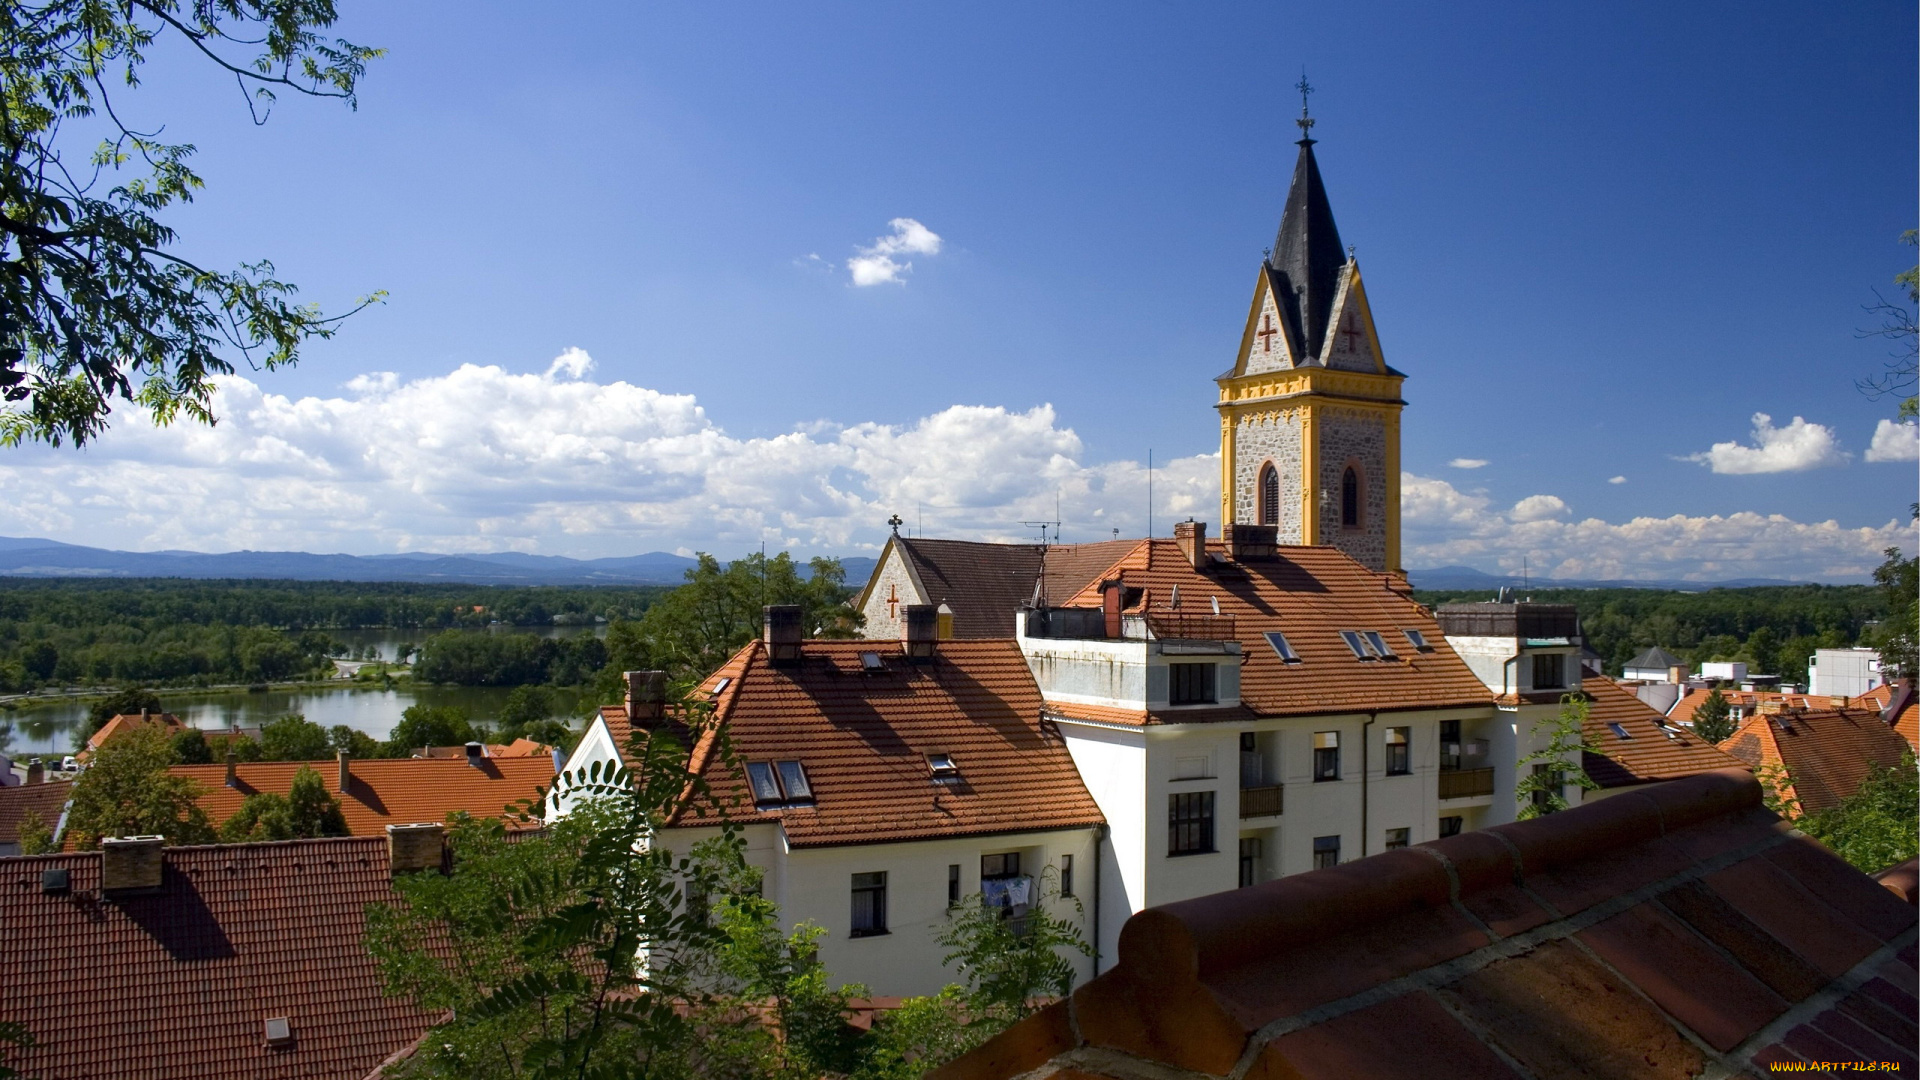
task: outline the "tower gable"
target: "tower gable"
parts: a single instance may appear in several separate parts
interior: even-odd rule
[[[1275,273],[1264,265],[1256,283],[1255,293],[1237,357],[1229,376],[1239,376],[1292,369],[1298,354],[1285,312],[1275,291]]]
[[[1356,261],[1349,260],[1342,272],[1329,323],[1330,329],[1319,360],[1322,365],[1331,369],[1389,375],[1390,371],[1384,361]]]

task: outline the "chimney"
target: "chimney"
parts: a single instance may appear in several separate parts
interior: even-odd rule
[[[923,662],[932,659],[936,651],[938,636],[938,611],[933,605],[904,605],[902,624],[902,637],[904,652],[908,658]]]
[[[238,788],[237,771],[237,754],[230,744],[225,756],[226,772],[225,786],[232,788]]]
[[[1174,536],[1177,545],[1192,568],[1197,572],[1204,572],[1209,564],[1206,549],[1206,523],[1190,521],[1175,523]]]
[[[351,782],[351,753],[347,750],[339,750],[337,754],[337,791],[343,793],[348,792]]]
[[[429,869],[438,870],[442,864],[444,828],[440,823],[414,823],[385,826],[389,841],[390,872],[394,874]]]
[[[1104,634],[1108,639],[1119,639],[1122,635],[1122,615],[1124,599],[1124,582],[1119,579],[1108,579],[1101,582],[1102,603]]]
[[[45,770],[44,763],[39,759],[34,759],[27,764],[25,783],[31,785],[45,782]]]
[[[1671,665],[1668,670],[1668,682],[1676,685],[1686,683],[1688,674],[1686,666],[1682,665]]]
[[[482,768],[485,755],[485,746],[482,742],[473,741],[465,743],[465,759],[468,764],[476,768]]]
[[[140,714],[140,719],[143,724],[150,721],[151,710],[147,707],[142,707]]]
[[[804,631],[802,612],[800,605],[767,605],[763,610],[764,639],[770,663],[776,667],[796,666],[801,660]]]
[[[665,671],[631,671],[622,673],[626,684],[625,706],[629,722],[633,727],[651,730],[659,725],[665,716],[666,676]]]
[[[1239,562],[1271,560],[1277,556],[1278,530],[1275,525],[1229,524],[1223,527],[1223,536],[1229,560]]]
[[[164,864],[163,849],[165,841],[162,835],[141,835],[137,836],[104,838],[101,842],[101,891],[107,893],[157,890],[162,884]]]

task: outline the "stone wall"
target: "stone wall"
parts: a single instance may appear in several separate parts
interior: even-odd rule
[[[1269,291],[1262,301],[1261,309],[1255,320],[1255,333],[1251,340],[1245,374],[1254,374],[1292,369],[1294,365],[1288,357],[1284,321]],[[1269,328],[1275,332],[1264,339],[1260,332]]]
[[[1300,515],[1301,478],[1303,470],[1300,415],[1297,409],[1242,417],[1234,435],[1234,522],[1258,523],[1258,486],[1260,470],[1265,462],[1272,460],[1278,473],[1280,484],[1279,542],[1283,544],[1303,544],[1303,525]]]
[[[1318,472],[1321,492],[1319,530],[1322,543],[1331,543],[1373,570],[1386,569],[1386,419],[1375,413],[1322,407],[1316,411]],[[1342,529],[1340,500],[1342,474],[1350,462],[1359,464],[1362,475],[1362,518],[1359,530]]]
[[[865,621],[862,637],[875,640],[898,640],[901,635],[903,614],[900,609],[903,605],[926,603],[917,593],[897,548],[890,548],[885,559],[876,569],[872,587],[868,594],[864,609]],[[889,596],[897,596],[898,603],[889,607]]]

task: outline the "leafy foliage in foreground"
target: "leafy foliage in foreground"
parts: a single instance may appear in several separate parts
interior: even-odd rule
[[[1825,844],[1857,869],[1872,873],[1920,855],[1920,767],[1911,751],[1894,767],[1876,767],[1853,794],[1836,805],[1803,818],[1797,827]]]

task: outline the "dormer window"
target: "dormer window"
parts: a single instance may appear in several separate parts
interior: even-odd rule
[[[1630,740],[1632,737],[1624,727],[1623,725],[1617,722],[1608,722],[1607,726],[1618,739],[1625,740]]]
[[[1293,649],[1287,639],[1281,632],[1267,632],[1263,635],[1277,656],[1284,662],[1288,664],[1300,663],[1301,659]]]
[[[1428,643],[1424,636],[1423,632],[1417,629],[1408,628],[1403,630],[1403,634],[1415,650],[1421,652],[1428,652],[1433,651],[1433,646]]]
[[[1380,659],[1396,659],[1395,655],[1380,633],[1371,630],[1363,632],[1364,639]]]
[[[960,778],[959,770],[951,755],[943,753],[928,753],[927,759],[933,781],[937,783],[957,783]]]
[[[1358,631],[1348,630],[1341,630],[1340,634],[1350,649],[1357,658],[1364,661],[1371,661],[1379,659],[1378,654],[1374,652],[1370,644]]]
[[[1532,657],[1532,687],[1537,690],[1561,689],[1565,687],[1565,655],[1558,653],[1537,654]]]
[[[799,761],[789,760],[774,762],[755,761],[746,763],[747,774],[756,807],[764,807],[813,802],[813,795],[804,767]]]

